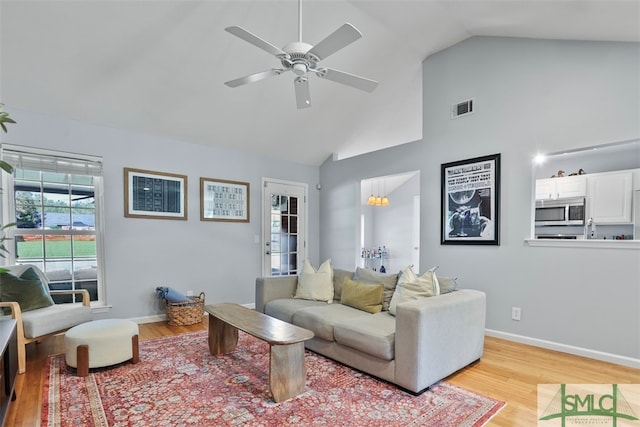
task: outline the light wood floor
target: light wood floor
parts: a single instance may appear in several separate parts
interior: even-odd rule
[[[490,422],[490,426],[536,426],[537,384],[633,383],[640,384],[640,370],[520,344],[491,337],[485,339],[485,351],[481,360],[446,379],[449,383],[507,402],[507,406]],[[27,352],[27,373],[18,376],[16,387],[17,399],[11,403],[4,426],[40,426],[40,415],[44,365],[48,354],[63,353],[63,336],[58,336],[36,344],[29,344]],[[207,329],[207,322],[198,325],[179,327],[168,326],[165,322],[140,325],[140,340]]]

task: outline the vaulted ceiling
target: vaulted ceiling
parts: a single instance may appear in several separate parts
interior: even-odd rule
[[[420,139],[422,134],[422,86],[421,63],[427,56],[477,35],[579,40],[640,41],[640,1],[636,0],[494,0],[303,0],[302,5],[302,40],[314,45],[347,21],[362,31],[364,37],[327,58],[322,65],[379,81],[376,91],[368,93],[313,76],[309,77],[312,106],[306,109],[296,109],[292,72],[236,88],[225,87],[224,81],[280,66],[275,57],[224,31],[227,26],[238,25],[279,47],[298,39],[298,3],[294,0],[220,0],[194,1],[148,0],[38,1],[6,0],[0,1],[0,99],[9,111],[13,108],[75,119],[90,123],[176,138],[183,141],[224,146],[316,166],[332,155],[342,158]]]

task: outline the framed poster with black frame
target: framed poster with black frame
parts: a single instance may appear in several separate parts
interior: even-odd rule
[[[250,222],[250,184],[246,182],[206,178],[200,177],[200,205],[201,203],[200,216],[202,221]]]
[[[124,168],[125,217],[136,218],[187,220],[187,176],[183,175],[130,168]]]
[[[486,156],[441,164],[441,244],[454,245],[499,245],[500,182],[500,153]]]

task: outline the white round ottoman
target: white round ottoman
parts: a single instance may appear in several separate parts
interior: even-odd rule
[[[137,323],[123,319],[102,319],[81,324],[69,329],[65,335],[65,351],[66,365],[77,368],[77,375],[82,377],[89,375],[89,368],[103,367],[117,364],[129,360],[136,364],[139,360],[138,337],[139,329]]]

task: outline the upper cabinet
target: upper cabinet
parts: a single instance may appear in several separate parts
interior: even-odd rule
[[[631,171],[617,172],[595,174],[588,177],[587,218],[591,218],[595,224],[627,224],[632,223],[632,189],[633,175]]]
[[[536,200],[553,200],[561,198],[580,197],[585,197],[587,194],[587,175],[575,175],[577,176],[558,177],[554,178],[540,179],[536,180],[535,192],[536,196]]]

